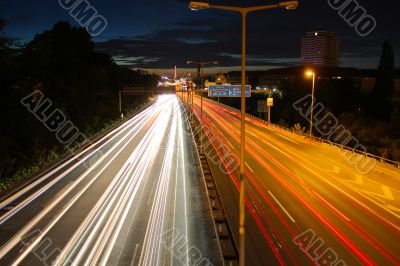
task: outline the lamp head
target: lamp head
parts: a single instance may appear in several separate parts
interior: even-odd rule
[[[284,8],[286,8],[288,10],[294,10],[299,6],[299,2],[297,1],[287,1],[285,2],[281,2],[279,3],[279,7]]]
[[[314,72],[310,70],[307,70],[309,71],[305,71],[307,72],[305,73],[308,77],[312,77],[314,74]]]
[[[198,11],[202,9],[206,9],[210,8],[210,7],[209,3],[201,2],[191,1],[189,4],[189,8],[194,11]]]

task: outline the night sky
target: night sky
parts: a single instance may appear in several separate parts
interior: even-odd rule
[[[105,31],[94,39],[97,49],[111,54],[119,63],[137,68],[156,69],[169,69],[176,65],[180,68],[185,68],[187,59],[200,60],[220,60],[220,66],[226,70],[240,64],[240,44],[241,30],[240,18],[238,14],[214,10],[205,10],[194,12],[188,9],[188,1],[174,0],[139,0],[121,1],[94,0],[88,1],[107,19],[108,25]],[[399,9],[399,0],[357,0],[377,22],[377,28],[367,37],[361,37],[328,4],[327,0],[302,0],[297,10],[289,11],[282,9],[275,9],[250,14],[248,22],[248,63],[251,69],[262,69],[298,65],[300,60],[300,40],[307,31],[322,29],[336,32],[341,41],[341,66],[364,68],[377,68],[383,40],[390,39],[394,45],[397,68],[400,62]],[[0,0],[0,18],[6,19],[8,23],[5,33],[21,43],[29,42],[35,34],[51,28],[54,23],[60,20],[66,20],[77,26],[78,24],[59,4],[57,0],[43,0],[39,1],[29,0]],[[277,1],[230,0],[232,1],[211,1],[215,4],[243,5],[268,4]]]

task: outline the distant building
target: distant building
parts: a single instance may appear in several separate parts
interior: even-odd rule
[[[226,76],[226,82],[231,85],[241,85],[241,77],[242,79],[241,72],[239,71],[230,71],[232,72],[228,72]],[[249,84],[249,81],[248,72],[246,72],[246,84]]]
[[[225,75],[221,72],[217,74],[215,82],[220,85],[226,84],[227,82]]]
[[[301,42],[301,59],[302,65],[312,65],[322,67],[339,67],[339,44],[340,42],[335,33],[331,32],[323,31],[315,31],[313,32],[308,32]]]

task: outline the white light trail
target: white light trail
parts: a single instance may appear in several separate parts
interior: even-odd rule
[[[24,258],[29,252],[32,248],[35,243],[37,244],[42,238],[45,232],[49,231],[68,209],[69,209],[90,186],[100,175],[113,161],[123,150],[129,143],[125,140],[133,134],[136,135],[138,132],[138,128],[134,127],[122,138],[108,151],[104,155],[102,159],[98,161],[87,171],[83,174],[70,186],[61,193],[41,212],[10,240],[0,249],[0,259],[4,257],[12,248],[19,244],[24,235],[26,235],[29,231],[33,230],[34,226],[48,214],[52,210],[56,207],[59,202],[63,199],[79,184],[87,177],[90,172],[94,169],[123,142],[126,142],[108,162],[105,166],[101,168],[98,174],[89,182],[86,185],[80,192],[76,194],[73,198],[55,218],[45,231],[44,229],[42,235],[38,237],[32,245],[21,254],[20,258]],[[20,262],[19,258],[16,262]]]

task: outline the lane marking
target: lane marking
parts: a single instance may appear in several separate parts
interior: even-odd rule
[[[283,134],[277,133],[276,134],[285,139],[297,145],[299,145],[299,143],[295,141],[288,138],[288,137],[281,135]]]
[[[272,144],[268,142],[265,140],[263,140],[263,144],[264,143],[271,147],[279,152],[283,154],[289,158],[291,159],[292,157],[280,149],[276,147]]]
[[[290,219],[294,224],[295,222],[295,220],[293,218],[283,206],[271,192],[272,191],[268,191],[268,192],[275,201],[279,206],[285,213]]]
[[[250,173],[254,173],[254,170],[249,166],[247,162],[245,162],[246,167],[252,172]]]
[[[345,215],[336,208],[326,200],[320,196],[317,192],[313,191],[312,191],[317,197],[325,203],[332,209],[340,215],[347,221],[350,222],[351,220]]]
[[[136,244],[135,250],[134,251],[133,258],[130,265],[132,266],[135,265],[136,258],[139,245],[140,244]]]
[[[245,132],[247,133],[253,136],[253,137],[258,138],[256,135],[249,131],[250,132]]]
[[[157,182],[155,181],[154,180],[152,187],[150,191],[150,195],[153,195],[154,194],[155,186]],[[150,206],[151,201],[155,199],[154,198],[150,196],[148,199],[147,204],[147,206]]]
[[[346,182],[352,183],[358,185],[362,185],[364,184],[363,177],[360,175],[358,174],[356,175],[354,180],[346,180]]]
[[[229,140],[226,140],[228,145],[232,148],[234,149],[233,145],[232,144]]]
[[[368,191],[363,189],[355,188],[356,190],[360,191],[360,192],[368,195],[379,199],[380,201],[383,197],[383,199],[388,200],[394,201],[395,200],[390,188],[388,186],[384,185],[383,185],[379,183],[381,187],[382,191],[382,194],[381,194],[374,192]]]

